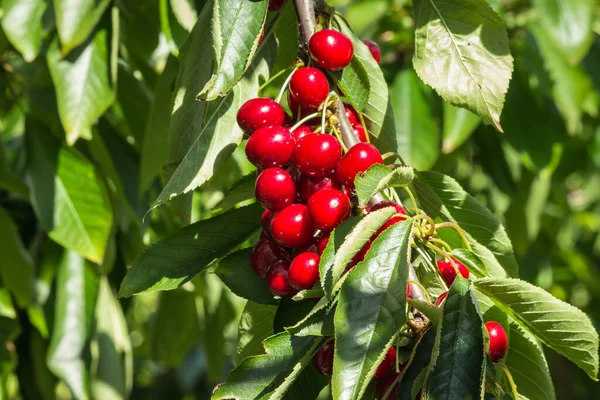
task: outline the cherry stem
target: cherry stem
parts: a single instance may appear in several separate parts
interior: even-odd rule
[[[436,224],[435,228],[438,229],[449,227],[455,229],[460,236],[464,243],[467,248],[467,250],[472,251],[472,248],[468,240],[464,231],[458,224],[451,222],[444,222]]]
[[[290,128],[290,132],[292,132],[303,124],[309,120],[319,116],[319,112],[315,112],[315,113],[309,115],[305,117],[299,121],[293,126]]]
[[[441,256],[450,261],[455,271],[456,275],[458,275],[460,271],[459,270],[457,265],[454,259],[445,251],[436,246],[432,243],[428,241],[427,246],[429,247],[441,255]]]
[[[506,365],[502,363],[495,363],[494,365],[499,367],[502,369],[506,376],[509,382],[511,388],[512,394],[512,395],[515,400],[519,398],[517,387],[514,381],[511,373]]]
[[[284,74],[289,70],[287,69],[283,69],[271,77],[260,86],[258,90],[259,93],[268,85],[271,83],[280,76]],[[285,87],[285,86],[286,85],[282,86]]]
[[[449,252],[452,252],[453,250],[445,241],[435,238],[431,237],[427,240],[440,244],[443,247]]]
[[[286,79],[276,99],[276,103],[280,103],[284,93],[288,86],[291,79],[294,74],[302,65],[301,63],[297,63],[292,71]],[[290,110],[293,112],[294,114],[294,110]]]
[[[408,187],[409,186],[404,186],[403,188],[407,193],[412,202],[415,209],[418,209],[418,205],[412,192]]]
[[[424,287],[420,283],[418,280],[414,280],[410,279],[409,278],[408,283],[415,285],[418,285],[424,292],[429,303],[432,303],[431,298]],[[411,289],[412,291],[412,286]]]

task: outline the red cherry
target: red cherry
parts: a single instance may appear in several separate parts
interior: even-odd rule
[[[451,286],[456,277],[456,271],[452,263],[452,262],[444,260],[437,260],[437,266],[440,274],[448,287]],[[464,278],[469,278],[469,271],[463,264],[456,260],[454,260],[459,271]]]
[[[299,69],[293,74],[289,84],[289,94],[293,101],[299,105],[302,109],[312,111],[317,110],[320,105],[326,100],[329,92],[329,84],[324,74],[318,69],[310,67],[304,67]],[[292,109],[292,113],[295,114],[296,110]],[[292,106],[290,103],[290,109]]]
[[[294,249],[292,254],[296,256],[302,253],[306,252],[310,252],[316,254],[320,256],[324,250],[328,242],[330,233],[329,231],[321,236],[312,238],[310,241],[301,246]]]
[[[411,285],[409,282],[407,285],[406,296],[406,298],[410,298],[411,296]]]
[[[277,11],[282,8],[285,4],[287,0],[269,0],[268,9],[270,11]]]
[[[375,373],[374,378],[379,380],[388,376],[395,372],[396,358],[396,352],[393,346],[388,349],[388,350],[383,361],[379,365]]]
[[[332,230],[348,218],[351,211],[351,204],[349,199],[342,191],[334,189],[322,189],[311,196],[307,204],[309,216],[315,227],[322,230]]]
[[[303,137],[314,133],[312,129],[309,126],[305,125],[300,125],[300,126],[295,129],[295,130],[291,132],[291,134],[294,139],[296,143]]]
[[[266,209],[268,210],[264,210],[261,216],[261,226],[264,232],[269,232],[271,221],[274,215],[273,211]]]
[[[383,201],[379,203],[378,203],[372,207],[368,207],[367,211],[374,211],[387,207],[394,207],[396,211],[397,215],[398,214],[406,215],[406,212],[404,208],[399,204],[395,202],[391,201]]]
[[[363,43],[367,46],[376,62],[379,64],[380,63],[381,55],[380,49],[376,42],[375,42],[371,40],[363,40]]]
[[[320,256],[312,252],[303,252],[296,256],[292,261],[289,271],[289,279],[291,286],[299,290],[306,289],[312,289],[315,284],[319,281],[319,266]]]
[[[302,245],[309,241],[312,237],[314,232],[314,227],[309,217],[307,207],[301,204],[292,204],[283,209],[273,217],[271,224],[271,234],[275,241],[281,245],[287,247],[297,247]]]
[[[376,232],[373,238],[371,239],[373,240],[377,237],[387,229],[393,225],[394,225],[405,220],[405,217],[397,215],[393,216],[380,227]]]
[[[317,238],[317,253],[320,257],[322,254],[326,247],[328,243],[330,237],[330,233],[329,232]]]
[[[288,260],[280,260],[273,264],[269,270],[266,279],[272,293],[281,297],[292,297],[297,291],[290,285],[288,273],[289,267],[290,265]]]
[[[288,172],[280,168],[269,168],[260,173],[256,181],[255,190],[255,196],[258,202],[265,208],[273,210],[280,210],[293,203],[296,197],[296,188],[293,179]]]
[[[439,295],[435,302],[435,306],[438,307],[440,307],[445,300],[448,294],[448,291],[446,291]]]
[[[353,124],[352,127],[355,134],[358,137],[359,141],[364,143],[368,142],[367,138],[367,134],[365,130],[362,125],[358,123],[359,124]]]
[[[270,267],[277,261],[288,258],[286,252],[282,249],[272,240],[267,239],[259,242],[255,245],[251,254],[250,260],[252,268],[257,275],[262,278],[265,278]]]
[[[360,120],[359,116],[357,112],[351,104],[346,102],[344,103],[345,111],[346,115],[351,125],[360,124]]]
[[[299,170],[303,173],[312,176],[323,176],[331,174],[335,170],[342,153],[341,145],[334,136],[326,134],[311,134],[300,139],[296,145],[294,156],[294,160]]]
[[[304,202],[308,202],[311,196],[317,192],[322,189],[341,189],[341,185],[331,176],[314,177],[304,174],[300,174],[297,180],[297,190],[301,197]]]
[[[283,167],[287,165],[291,162],[294,151],[294,141],[288,129],[281,126],[271,126],[258,129],[249,137],[245,150],[248,160],[257,167],[263,169],[274,167]]]
[[[250,134],[256,130],[265,126],[280,125],[284,122],[284,117],[285,113],[283,109],[278,103],[271,99],[267,98],[255,98],[249,100],[242,105],[238,111],[237,116],[237,120],[238,124],[244,132]]]
[[[501,324],[497,322],[491,321],[485,324],[486,329],[488,333],[489,339],[489,347],[488,354],[492,362],[497,362],[505,356],[508,346],[507,336],[505,331]]]
[[[378,400],[383,400],[385,395],[390,387],[394,384],[394,388],[390,392],[390,393],[386,398],[386,400],[392,400],[398,398],[398,386],[396,381],[397,377],[398,379],[399,373],[394,373],[380,380],[377,384],[376,392]],[[420,398],[419,396],[416,398]]]
[[[378,150],[372,145],[368,143],[358,143],[349,149],[349,150],[341,159],[338,164],[336,174],[337,179],[343,184],[352,188],[354,188],[354,180],[357,174],[365,171],[374,164],[383,164],[382,158]]]
[[[312,359],[313,363],[316,368],[320,373],[328,376],[332,375],[333,365],[333,361],[335,346],[335,341],[331,340],[322,346],[315,354]]]
[[[335,71],[343,69],[351,62],[354,52],[352,41],[345,35],[341,32],[330,29],[324,29],[314,33],[309,42],[309,50],[314,61],[321,67],[326,70]]]

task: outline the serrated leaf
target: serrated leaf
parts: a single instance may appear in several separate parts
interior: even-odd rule
[[[248,357],[258,355],[264,353],[263,341],[274,334],[273,325],[277,306],[260,304],[248,300],[241,317],[238,328],[238,340],[236,350],[236,366],[240,365],[242,361]]]
[[[599,366],[598,353],[598,334],[590,320],[582,311],[568,304],[557,299],[542,289],[523,281],[516,279],[481,279],[474,282],[476,287],[494,301],[494,302],[545,344],[566,357],[586,372],[592,379],[597,380]]]
[[[442,152],[446,154],[455,150],[468,140],[480,123],[481,122],[481,118],[466,109],[453,106],[451,104],[444,102],[443,109],[443,121],[442,144]]]
[[[486,356],[485,352],[483,332],[483,321],[476,304],[476,299],[470,281],[457,276],[450,289],[444,305],[442,323],[439,329],[439,352],[433,368],[428,377],[427,384],[427,392],[428,398],[435,399],[471,399],[480,398],[484,391],[482,387],[484,376]]]
[[[265,280],[257,276],[250,264],[250,256],[252,252],[252,248],[247,248],[230,254],[218,262],[215,272],[227,287],[235,294],[243,298],[257,303],[266,304],[277,304]]]
[[[191,31],[198,17],[195,8],[195,3],[191,0],[170,0],[171,9],[175,17],[181,26],[185,28],[186,30]]]
[[[368,102],[370,93],[370,85],[368,73],[362,63],[358,58],[354,57],[351,62],[351,63],[338,73],[334,74],[337,85],[350,103],[356,110],[360,112],[364,109]]]
[[[313,363],[309,363],[302,371],[290,388],[285,397],[286,400],[295,400],[318,399],[321,390],[328,385],[330,381],[329,377],[320,373],[316,368]]]
[[[504,22],[490,7],[485,0],[459,0],[448,3],[437,0],[414,0],[413,11],[415,22],[415,52],[413,58],[413,65],[420,78],[435,89],[444,99],[454,105],[466,108],[477,114],[501,132],[500,117],[513,68],[513,61],[510,51],[508,37]]]
[[[337,299],[334,300],[322,308],[318,308],[316,312],[314,307],[304,318],[294,325],[285,328],[286,331],[295,336],[326,336],[330,337],[334,335],[334,316],[337,304]]]
[[[56,19],[56,25],[62,48],[62,53],[66,54],[86,40],[100,19],[106,7],[110,4],[110,0],[53,0]]]
[[[360,263],[350,271],[340,293],[339,302],[335,316],[335,350],[332,383],[333,397],[337,399],[359,399],[363,394],[378,365],[383,359],[395,335],[406,322],[405,305],[412,230],[412,219],[395,224],[383,232],[374,242],[364,261]]]
[[[47,53],[47,60],[53,82],[55,86],[60,120],[65,131],[68,143],[72,145],[81,137],[89,140],[92,136],[91,127],[113,102],[114,94],[109,81],[108,49],[106,43],[108,33],[104,30],[100,30],[83,45],[63,58],[57,39],[53,41]]]
[[[198,94],[197,99],[210,101],[226,95],[241,78],[251,62],[258,46],[264,22],[266,18],[268,2],[264,1],[230,0],[214,0],[213,5],[212,28],[212,36],[215,62],[214,71],[210,79]]]
[[[144,252],[128,272],[122,283],[119,296],[126,297],[136,294],[146,292],[175,289],[201,272],[211,263],[224,256],[242,243],[254,233],[260,226],[261,207],[257,205],[252,205],[230,211],[207,220],[200,221],[184,228],[178,232],[153,245]]]
[[[437,332],[437,328],[430,328],[424,335],[420,337],[412,353],[405,371],[402,376],[399,385],[406,389],[398,390],[398,400],[413,400],[417,398],[417,395],[423,384],[423,373],[430,364],[432,352],[436,341]]]
[[[389,187],[397,187],[410,185],[414,178],[414,171],[412,167],[406,166],[402,166],[391,168],[381,164],[375,164],[362,174],[357,174],[354,181],[357,195],[360,207],[364,207],[374,195]]]
[[[485,265],[477,255],[470,251],[466,250],[462,248],[456,248],[449,254],[454,258],[465,265],[468,269],[478,277],[484,277],[488,276],[487,270]]]
[[[215,207],[215,209],[227,210],[239,204],[255,200],[255,184],[257,176],[257,173],[253,172],[240,178],[229,190],[224,197]]]
[[[42,43],[43,35],[43,30],[42,17],[47,7],[47,2],[44,0],[2,0],[2,8],[4,12],[2,19],[2,29],[11,43],[23,56],[27,62],[31,62],[37,57]]]

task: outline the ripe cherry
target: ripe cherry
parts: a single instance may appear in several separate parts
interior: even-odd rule
[[[448,294],[448,291],[446,291],[439,295],[435,302],[435,306],[438,307],[440,307],[445,300]]]
[[[303,137],[307,135],[312,134],[314,133],[312,129],[309,126],[305,125],[301,125],[298,127],[293,131],[291,133],[296,143]]]
[[[287,0],[269,0],[268,9],[270,11],[277,11],[282,8],[285,4]]]
[[[363,43],[367,46],[376,62],[379,64],[380,63],[381,55],[380,49],[376,42],[375,42],[371,40],[363,40]]]
[[[372,207],[371,207],[366,211],[374,211],[387,207],[394,207],[396,211],[397,215],[398,214],[406,215],[406,212],[404,208],[399,204],[395,202],[391,201],[383,201],[378,203]]]
[[[269,168],[260,173],[256,181],[255,190],[255,196],[258,202],[264,207],[271,210],[280,210],[293,203],[296,197],[296,188],[293,179],[288,172],[280,168]]]
[[[318,237],[316,242],[317,246],[317,254],[321,256],[326,247],[329,241],[330,236],[330,232],[325,232],[322,236]]]
[[[249,137],[245,150],[248,160],[257,167],[263,169],[274,167],[284,167],[291,162],[294,152],[294,141],[288,129],[281,126],[268,126],[257,130]]]
[[[322,346],[315,354],[312,359],[313,363],[316,368],[320,373],[328,376],[332,375],[333,367],[333,361],[335,346],[335,341],[331,340]]]
[[[285,113],[282,107],[274,100],[267,98],[255,98],[249,100],[242,105],[238,111],[237,116],[237,120],[238,124],[244,132],[250,134],[256,130],[265,126],[280,125],[284,122]]]
[[[334,136],[326,134],[311,134],[300,139],[296,145],[294,153],[294,160],[299,170],[303,173],[312,176],[324,176],[332,174],[338,164],[342,153],[341,145]]]
[[[298,192],[304,202],[308,202],[311,196],[320,190],[325,189],[341,189],[341,186],[333,176],[312,177],[308,175],[301,173],[298,177],[296,184]]]
[[[324,29],[314,33],[309,42],[309,48],[312,58],[321,68],[332,71],[341,70],[351,62],[354,52],[352,41],[345,35],[341,32],[330,29]]]
[[[379,380],[388,376],[395,372],[396,360],[396,352],[393,346],[388,349],[388,350],[383,360],[379,365],[375,373],[374,378]]]
[[[277,243],[285,247],[297,247],[302,245],[309,241],[312,237],[314,232],[314,227],[309,217],[307,207],[301,204],[292,204],[283,209],[273,217],[271,224],[271,235]]]
[[[265,278],[270,267],[276,262],[280,260],[289,258],[286,252],[282,249],[272,240],[267,239],[259,242],[254,246],[250,259],[252,269],[258,276],[264,279]]]
[[[293,74],[289,84],[289,94],[293,101],[304,110],[312,111],[317,110],[320,105],[326,100],[329,92],[329,84],[325,75],[318,69],[310,67],[304,67],[299,69]],[[297,110],[292,109],[292,113],[295,114]],[[292,108],[291,103],[289,108]]]
[[[351,104],[346,102],[344,103],[345,111],[346,115],[351,125],[360,124],[360,121],[359,116],[357,112]]]
[[[384,399],[389,400],[398,399],[398,390],[397,379],[400,373],[394,373],[380,380],[377,384],[376,392],[378,400],[383,400],[385,395],[390,387],[394,384],[394,388],[390,392],[390,394]],[[421,398],[418,395],[417,398]]]
[[[367,138],[367,134],[365,130],[362,125],[360,123],[356,124],[353,124],[352,127],[355,134],[358,137],[359,141],[364,143],[368,142]]]
[[[450,287],[454,281],[456,277],[457,273],[451,261],[443,260],[437,260],[437,266],[440,274],[448,287]],[[454,260],[458,269],[458,270],[463,277],[469,279],[469,271],[463,264],[456,260]]]
[[[270,232],[270,227],[271,221],[275,213],[273,211],[266,209],[268,210],[264,210],[261,216],[261,226],[264,232]]]
[[[497,362],[505,356],[508,346],[507,336],[505,331],[501,324],[497,322],[491,321],[485,324],[486,329],[488,333],[489,339],[489,347],[488,354],[492,362]]]
[[[334,189],[322,189],[311,196],[307,204],[309,216],[315,227],[322,230],[332,230],[348,218],[351,211],[351,204],[349,199],[342,191]]]
[[[304,252],[297,255],[292,261],[289,271],[289,279],[291,286],[299,290],[306,289],[312,289],[315,284],[319,281],[319,266],[320,256],[312,252]]]
[[[272,293],[278,296],[285,297],[292,297],[297,291],[290,285],[288,273],[290,264],[288,260],[280,260],[272,265],[267,274],[266,280]]]
[[[344,185],[354,188],[354,180],[357,174],[365,171],[374,164],[384,164],[380,153],[374,146],[368,143],[358,143],[349,149],[349,150],[341,159],[338,164],[336,174],[337,179]]]

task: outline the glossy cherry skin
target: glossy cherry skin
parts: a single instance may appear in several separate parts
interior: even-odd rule
[[[357,112],[351,104],[346,102],[344,103],[345,111],[346,115],[351,125],[360,124],[360,120],[359,116]]]
[[[387,207],[394,207],[396,211],[397,215],[398,214],[406,215],[406,212],[404,208],[399,204],[395,202],[391,201],[383,201],[378,203],[372,207],[371,207],[366,211],[374,211]]]
[[[332,175],[326,176],[314,177],[301,173],[298,177],[296,184],[298,192],[301,197],[302,201],[308,202],[311,196],[320,190],[325,189],[335,189],[340,190],[342,186]]]
[[[291,133],[296,143],[302,138],[310,134],[313,134],[314,132],[309,126],[305,125],[301,125],[298,127],[293,131]]]
[[[361,124],[353,124],[352,127],[355,134],[358,137],[359,141],[364,143],[368,142],[367,135],[366,131],[365,130]]]
[[[495,321],[491,321],[484,324],[488,333],[489,339],[489,347],[488,354],[492,362],[497,362],[502,359],[505,355],[507,351],[508,347],[508,342],[506,333],[502,325]]]
[[[296,187],[293,179],[288,172],[280,168],[269,168],[260,173],[256,181],[255,190],[255,196],[259,204],[268,209],[276,211],[284,208],[293,203],[296,197]]]
[[[312,238],[310,241],[303,245],[294,249],[292,253],[293,255],[297,255],[301,253],[307,252],[311,252],[316,254],[320,256],[323,252],[328,243],[330,232],[328,232],[320,236]]]
[[[293,74],[289,84],[289,94],[295,103],[300,106],[303,110],[314,111],[326,100],[329,92],[329,84],[325,75],[318,69],[311,67],[304,67],[299,69]],[[295,114],[297,110],[292,109],[292,113]],[[292,103],[289,107],[292,108]]]
[[[456,271],[453,265],[450,261],[444,260],[437,260],[437,266],[440,274],[448,287],[450,287],[454,281],[456,277]],[[459,271],[464,278],[469,279],[469,271],[463,264],[456,260],[454,260]]]
[[[330,29],[324,29],[314,33],[309,42],[309,48],[312,58],[321,68],[332,71],[341,70],[351,62],[354,52],[352,41],[345,35],[341,32]]]
[[[304,252],[297,255],[292,261],[289,271],[289,279],[291,286],[299,290],[308,289],[312,289],[315,284],[319,281],[319,265],[320,257],[316,253],[310,252]]]
[[[307,204],[309,216],[315,227],[322,230],[332,230],[347,219],[350,215],[351,211],[351,204],[349,199],[342,191],[334,189],[322,189],[311,196]]]
[[[261,216],[261,226],[264,232],[270,232],[270,227],[271,221],[275,213],[272,211],[268,209],[264,210]]]
[[[288,259],[289,257],[286,252],[282,249],[272,240],[267,239],[259,242],[254,246],[250,259],[252,269],[258,276],[264,279],[267,275],[270,268],[277,261]]]
[[[380,63],[381,56],[381,52],[379,47],[376,42],[375,42],[371,40],[363,40],[363,42],[369,49],[373,57],[378,64]]]
[[[375,164],[384,164],[381,155],[375,146],[368,143],[358,143],[349,149],[349,151],[342,157],[337,166],[336,175],[337,179],[344,185],[354,188],[354,180],[357,174],[364,172],[371,166]]]
[[[298,169],[303,173],[307,175],[316,177],[330,175],[333,173],[341,157],[342,151],[341,146],[336,137],[326,134],[311,134],[300,139],[296,145],[294,153],[294,160]]]
[[[238,124],[244,132],[250,134],[258,129],[266,126],[279,125],[283,124],[285,113],[283,109],[278,103],[271,99],[267,98],[255,98],[249,100],[242,105],[238,111],[237,116],[237,120]]]
[[[446,291],[439,295],[435,302],[435,306],[438,307],[439,307],[442,305],[446,298],[448,294],[448,291]]]
[[[257,167],[263,169],[274,167],[285,167],[291,162],[294,152],[294,141],[288,129],[281,126],[270,126],[258,129],[249,137],[245,150],[248,160]]]
[[[379,380],[388,376],[395,372],[396,358],[396,352],[393,346],[388,349],[388,350],[383,361],[379,365],[375,373],[374,378]]]
[[[306,243],[312,238],[315,229],[309,217],[307,207],[302,204],[293,204],[278,212],[273,218],[271,224],[271,234],[275,241],[282,246],[291,248],[300,246]]]
[[[268,9],[270,11],[277,11],[282,8],[285,4],[287,0],[269,0]]]
[[[331,376],[333,369],[333,361],[335,346],[335,341],[331,340],[325,344],[317,351],[313,357],[312,362],[316,368],[321,374]]]
[[[290,285],[289,276],[289,261],[285,260],[280,260],[273,264],[267,273],[266,280],[272,293],[281,297],[292,297],[297,291]]]
[[[390,375],[380,380],[377,384],[376,391],[377,395],[377,399],[382,400],[390,387],[394,384],[394,388],[390,392],[390,393],[386,398],[386,400],[394,400],[398,398],[398,386],[396,380],[400,374],[395,372]],[[420,399],[420,395],[416,397]]]

